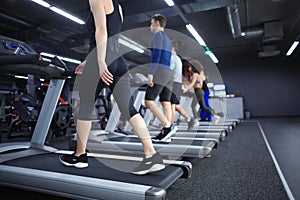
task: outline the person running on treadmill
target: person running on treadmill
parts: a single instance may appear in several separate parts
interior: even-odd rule
[[[188,66],[183,69],[185,69],[184,72],[184,80],[183,85],[185,89],[191,82],[193,77],[192,66],[189,64]],[[199,114],[199,110],[197,110],[197,106],[198,104],[197,98],[192,98],[191,106],[192,110],[193,117],[194,121],[194,123],[196,123],[198,122]],[[192,92],[190,89],[190,93],[191,92],[193,96],[194,94],[194,89]]]
[[[140,165],[133,169],[130,173],[140,175],[161,170],[165,168],[160,154],[154,149],[149,132],[144,120],[133,106],[133,100],[129,93],[131,93],[128,72],[128,67],[124,59],[119,52],[118,35],[121,31],[121,26],[123,18],[122,13],[122,9],[116,0],[89,0],[89,3],[91,11],[87,23],[88,28],[90,35],[90,52],[86,60],[78,66],[75,73],[81,74],[78,78],[78,83],[80,99],[80,106],[76,126],[78,136],[77,139],[77,150],[71,155],[61,155],[60,160],[65,166],[73,166],[79,168],[83,168],[88,167],[88,159],[86,151],[86,147],[89,133],[91,128],[91,114],[94,109],[95,98],[95,94],[98,94],[105,85],[109,86],[111,90],[122,114],[128,120],[141,141],[143,145],[145,155],[143,160]],[[107,62],[111,56],[115,58],[108,67]]]
[[[195,123],[194,121],[186,112],[180,105],[180,98],[182,94],[182,70],[183,66],[182,62],[180,58],[177,54],[176,51],[178,47],[178,46],[177,42],[173,41],[172,42],[172,49],[171,64],[171,68],[174,72],[173,92],[172,93],[171,99],[172,111],[172,119],[171,123],[174,124],[175,114],[177,110],[181,115],[183,115],[188,123],[188,130],[189,130],[193,127]]]
[[[220,116],[216,115],[213,109],[206,107],[204,97],[204,92],[202,88],[203,84],[203,80],[204,82],[206,78],[204,73],[204,69],[200,62],[196,61],[197,60],[193,60],[189,62],[192,68],[193,75],[192,82],[185,88],[184,93],[193,88],[197,98],[199,104],[201,108],[202,109],[203,109],[207,112],[212,115],[216,124],[219,122],[220,118]]]
[[[150,44],[151,52],[151,65],[148,74],[148,83],[146,91],[145,100],[145,104],[155,116],[159,119],[163,126],[160,133],[152,140],[155,141],[169,142],[172,135],[176,132],[178,128],[171,124],[172,116],[171,100],[173,80],[173,72],[170,67],[171,53],[172,46],[170,40],[167,35],[164,31],[167,21],[166,17],[160,14],[155,14],[157,15],[152,16],[150,29],[153,34],[152,39]],[[163,112],[160,108],[155,102],[155,98],[159,95],[161,104],[163,108]]]

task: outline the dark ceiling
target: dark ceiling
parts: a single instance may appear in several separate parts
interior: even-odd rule
[[[299,15],[300,11],[300,0],[174,0],[176,7],[170,7],[162,0],[118,0],[123,8],[125,17],[123,28],[124,31],[144,27],[148,27],[150,18],[153,14],[160,13],[165,15],[168,19],[168,23],[167,28],[177,31],[190,37],[192,37],[185,27],[186,23],[191,23],[202,37],[208,46],[222,63],[222,58],[227,57],[233,58],[239,55],[245,55],[252,54],[258,57],[285,57],[285,54],[295,39],[299,39],[300,25]],[[36,50],[53,53],[77,59],[83,59],[86,55],[88,36],[84,25],[80,25],[57,14],[29,0],[1,0],[0,15],[0,34],[27,42]],[[84,20],[85,20],[89,12],[87,0],[46,0],[47,2],[60,8]],[[134,63],[144,63],[147,56],[134,52],[126,54],[126,58]],[[181,43],[181,53],[186,52],[187,48],[191,53],[191,57],[199,55],[199,49],[191,47],[189,49],[187,42],[183,40]],[[140,37],[134,36],[130,38],[144,43]],[[299,56],[299,47],[292,56]],[[240,35],[245,32],[245,36]]]

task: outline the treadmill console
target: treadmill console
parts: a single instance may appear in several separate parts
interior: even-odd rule
[[[0,49],[0,55],[11,55],[15,54],[18,55],[37,54],[37,52],[32,49],[29,45],[21,41],[14,39],[10,38],[0,35],[0,42],[1,40]]]

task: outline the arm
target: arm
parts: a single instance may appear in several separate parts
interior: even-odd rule
[[[77,66],[75,70],[75,74],[82,74],[84,68],[86,64],[87,60],[84,60],[82,63]]]
[[[183,93],[185,93],[189,90],[193,88],[196,82],[198,74],[197,73],[193,73],[193,75],[192,82],[189,84],[188,85],[184,90]]]
[[[94,0],[90,0],[89,2],[90,4],[91,10],[94,16],[94,19],[96,28],[95,37],[97,45],[97,58],[99,69],[100,76],[104,83],[108,85],[112,82],[113,78],[112,74],[108,71],[105,61],[106,54],[107,38],[106,16],[105,7],[103,1]]]
[[[154,86],[153,79],[153,75],[155,72],[159,64],[160,59],[162,50],[162,36],[161,38],[160,34],[155,34],[153,37],[151,44],[151,65],[148,74],[148,84],[151,88],[152,87]]]
[[[148,73],[153,75],[157,68],[159,64],[161,57],[162,50],[163,46],[163,39],[161,35],[162,34],[156,33],[153,37],[151,44],[151,65]]]
[[[206,77],[203,71],[200,72],[200,77],[202,81],[202,82],[206,80]]]

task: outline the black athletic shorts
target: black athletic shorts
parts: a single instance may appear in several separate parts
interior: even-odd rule
[[[176,105],[180,104],[180,99],[182,92],[182,83],[178,82],[174,82],[173,85],[173,87],[171,99],[171,104],[176,104]]]
[[[159,95],[161,103],[162,102],[170,102],[172,93],[173,83],[173,71],[171,70],[159,70],[154,73],[153,78],[154,86],[152,87],[147,86],[145,100],[153,100],[153,102],[158,95]]]

